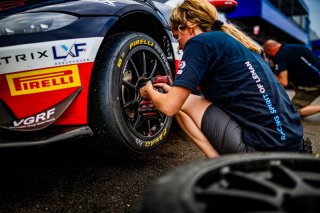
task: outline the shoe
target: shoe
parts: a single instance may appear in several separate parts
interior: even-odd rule
[[[304,136],[303,139],[303,153],[307,153],[312,154],[312,144],[310,138],[306,136]]]

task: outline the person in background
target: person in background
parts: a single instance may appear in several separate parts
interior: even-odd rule
[[[274,65],[273,70],[282,86],[286,88],[291,83],[296,93],[292,99],[293,106],[299,111],[301,117],[309,116],[320,112],[320,105],[310,105],[316,98],[320,96],[320,59],[309,49],[306,46],[298,44],[282,44],[275,40],[267,40],[263,46],[266,55],[273,61]]]
[[[156,107],[167,116],[175,116],[181,128],[192,140],[206,156],[210,158],[229,153],[268,151],[287,151],[298,152],[303,150],[303,129],[298,112],[294,109],[286,92],[276,79],[268,65],[260,54],[260,49],[250,38],[231,24],[226,24],[218,20],[217,9],[206,0],[186,0],[173,10],[170,20],[170,24],[173,35],[179,42],[179,48],[184,50],[183,56],[179,66],[178,72],[172,87],[166,84],[160,83],[153,85],[149,80],[144,87],[140,88],[140,93],[143,98],[152,100]],[[203,95],[199,96],[191,93],[199,86]],[[160,93],[153,87],[162,87],[166,93]]]

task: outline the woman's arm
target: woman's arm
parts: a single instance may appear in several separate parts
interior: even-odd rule
[[[163,88],[166,93],[161,93],[156,90],[152,85],[151,81],[148,81],[146,85],[144,87],[140,88],[140,93],[143,98],[152,100],[156,107],[158,109],[163,113],[168,116],[173,116],[177,113],[178,113],[181,108],[183,104],[191,93],[191,90],[188,89],[183,87],[176,86],[170,87],[169,85],[161,83],[155,84],[154,86],[161,87]]]

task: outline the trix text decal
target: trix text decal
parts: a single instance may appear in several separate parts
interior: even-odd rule
[[[25,61],[35,60],[44,58],[48,58],[47,50],[43,50],[43,51],[32,52],[28,53],[19,54],[7,56],[4,56],[0,58],[0,65],[4,64],[17,63]]]
[[[12,96],[30,94],[43,92],[56,90],[75,87],[80,86],[81,84],[77,65],[71,65],[67,66],[40,70],[25,72],[20,73],[10,74],[6,76],[7,80],[10,90]]]

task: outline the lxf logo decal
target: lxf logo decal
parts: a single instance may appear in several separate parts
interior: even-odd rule
[[[67,59],[68,56],[71,56],[72,58],[79,57],[81,52],[85,52],[87,50],[85,49],[86,43],[78,43],[80,44],[75,44],[70,47],[69,47],[65,45],[61,45],[57,47],[55,46],[52,47],[54,58],[55,59]]]
[[[52,68],[20,73],[10,74],[6,76],[9,86],[12,97],[13,96],[29,94],[37,93],[56,90],[68,88],[77,87],[81,85],[78,69],[78,65],[70,65],[56,68]]]

